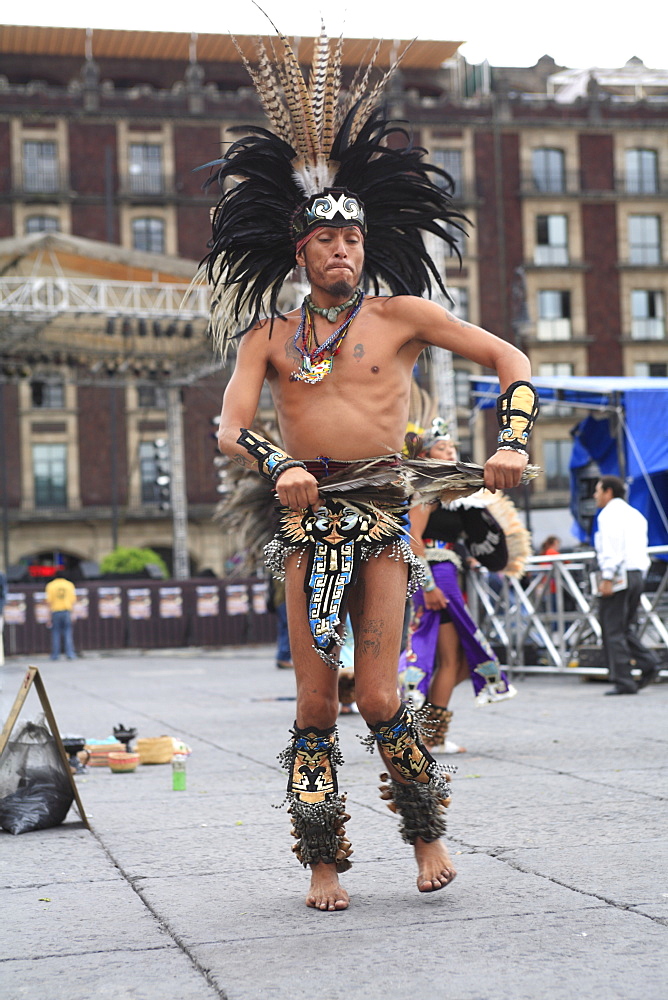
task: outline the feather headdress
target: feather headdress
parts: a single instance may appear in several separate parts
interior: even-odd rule
[[[425,160],[426,150],[413,145],[407,132],[387,121],[376,105],[383,89],[402,59],[403,52],[375,83],[371,78],[380,43],[365,66],[359,68],[345,95],[341,90],[343,40],[331,43],[324,28],[315,43],[308,83],[287,37],[278,32],[280,55],[257,40],[257,66],[253,67],[241,54],[273,129],[247,126],[230,131],[246,133],[232,144],[223,158],[204,165],[213,171],[206,184],[218,183],[223,194],[214,212],[212,241],[202,269],[213,288],[211,327],[214,343],[224,353],[230,341],[263,319],[281,316],[278,303],[281,286],[296,265],[296,239],[317,225],[341,226],[358,225],[365,233],[365,282],[378,294],[382,283],[394,294],[430,294],[434,283],[445,293],[442,279],[425,246],[423,233],[430,233],[444,241],[458,254],[452,227],[460,229],[464,217],[453,209],[451,195],[453,184],[449,175]],[[308,215],[315,201],[325,195],[329,200],[327,212]],[[337,205],[348,205],[348,213]]]

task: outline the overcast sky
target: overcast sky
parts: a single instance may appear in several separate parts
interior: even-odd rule
[[[418,4],[405,0],[359,0],[355,2],[326,4],[313,0],[267,0],[262,5],[281,30],[290,34],[312,35],[318,32],[322,12],[330,35],[340,34],[362,37],[441,39],[467,42],[461,51],[471,63],[487,60],[498,66],[531,66],[544,54],[550,54],[558,64],[576,68],[621,66],[634,55],[642,59],[648,67],[668,69],[668,3],[664,0],[607,0],[559,0],[556,4],[535,0],[450,0],[423,0]],[[267,22],[250,0],[236,0],[228,6],[220,2],[155,4],[126,0],[91,5],[90,0],[61,0],[56,5],[50,0],[34,0],[19,13],[15,5],[5,23],[143,30],[256,33],[267,31]]]

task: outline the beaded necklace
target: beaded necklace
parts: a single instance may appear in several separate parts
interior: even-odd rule
[[[364,293],[358,289],[359,298],[346,320],[330,335],[322,345],[318,344],[315,333],[315,326],[313,314],[309,301],[305,299],[302,305],[301,320],[294,338],[294,344],[302,358],[299,370],[290,374],[290,381],[301,381],[311,384],[322,381],[332,370],[334,356],[339,353],[343,341],[352,323],[360,311],[364,298]],[[324,356],[329,353],[329,357]]]

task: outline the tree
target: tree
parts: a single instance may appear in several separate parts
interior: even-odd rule
[[[100,569],[102,574],[122,574],[135,575],[143,572],[147,565],[157,565],[162,572],[164,579],[168,577],[167,567],[163,559],[153,550],[149,548],[118,547],[101,560]]]

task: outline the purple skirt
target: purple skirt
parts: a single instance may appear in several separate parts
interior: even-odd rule
[[[455,628],[468,665],[476,702],[482,704],[507,699],[516,694],[491,647],[469,613],[458,583],[458,569],[452,561],[430,563],[436,585],[441,589],[448,602],[447,611]],[[419,707],[427,700],[431,679],[435,669],[438,633],[441,622],[441,610],[431,611],[425,607],[423,591],[419,589],[412,598],[413,606],[406,647],[399,659],[399,684],[402,700]]]

